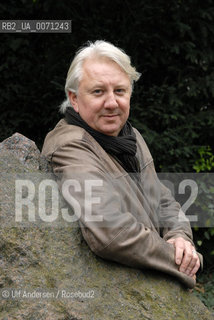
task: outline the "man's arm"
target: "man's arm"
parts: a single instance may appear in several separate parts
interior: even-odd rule
[[[109,182],[98,159],[91,150],[88,150],[88,146],[78,141],[61,147],[53,154],[52,159],[55,173],[60,177],[60,183],[61,187],[64,181],[68,179],[76,179],[78,182],[85,179],[93,181],[102,181],[103,185],[93,189],[96,199],[100,197],[101,201],[93,206],[93,211],[92,213],[94,218],[102,216],[104,218],[103,224],[98,221],[86,221],[84,214],[81,215],[80,222],[82,229],[83,236],[92,250],[98,255],[106,259],[113,260],[134,267],[156,269],[175,276],[181,280],[184,284],[190,288],[194,286],[195,282],[192,278],[179,271],[174,259],[174,250],[173,246],[162,239],[156,230],[149,221],[147,213],[142,213],[145,219],[145,223],[140,223],[129,210],[125,212],[121,210],[121,204],[124,200],[118,192]],[[84,192],[77,192],[71,187],[69,192],[72,198],[75,198],[81,206],[82,213],[88,211]],[[83,190],[83,185],[81,184],[81,190]]]
[[[164,240],[173,245],[174,249],[175,262],[179,267],[180,271],[192,276],[196,273],[200,265],[202,269],[203,261],[202,256],[198,253],[196,253],[193,241],[192,232],[190,224],[184,213],[181,209],[180,205],[175,200],[172,196],[170,190],[163,185],[160,181],[156,173],[154,165],[150,168],[151,173],[147,174],[144,178],[144,180],[149,181],[151,175],[156,182],[157,187],[156,198],[159,198],[159,205],[157,210],[159,219],[159,226],[162,230],[162,236]],[[144,140],[139,132],[135,129],[136,134],[138,143],[139,157],[142,162],[145,160],[142,157],[146,156],[148,158],[152,158],[149,150]]]
[[[197,253],[193,242],[192,235],[191,227],[189,222],[181,208],[179,204],[173,198],[170,191],[166,187],[161,184],[162,192],[162,198],[160,202],[160,208],[159,213],[161,222],[165,224],[165,228],[163,228],[163,237],[168,243],[172,244],[175,250],[175,262],[179,267],[179,271],[184,273],[191,277],[193,277],[201,266],[202,268],[202,256],[198,253]],[[176,205],[179,205],[179,209],[180,210],[175,210]]]

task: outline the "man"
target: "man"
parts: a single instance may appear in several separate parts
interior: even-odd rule
[[[179,205],[172,197],[170,191],[161,184],[157,177],[150,153],[141,135],[128,121],[133,83],[139,79],[140,75],[131,65],[129,57],[120,49],[105,41],[97,41],[79,50],[71,64],[68,73],[65,88],[67,99],[61,106],[61,111],[65,116],[47,136],[45,140],[42,152],[51,163],[64,197],[73,208],[79,220],[83,235],[91,250],[101,257],[134,267],[155,269],[175,276],[189,288],[195,287],[195,276],[200,266],[201,255],[196,252],[192,239],[192,233],[189,223]]]

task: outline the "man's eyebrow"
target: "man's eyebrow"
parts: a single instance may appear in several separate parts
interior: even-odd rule
[[[95,83],[91,83],[87,86],[86,90],[88,91],[92,91],[96,89],[101,89],[106,87],[106,84],[101,81],[97,80],[96,81]],[[116,89],[120,88],[129,89],[129,84],[121,82],[118,83],[113,86]]]
[[[94,84],[89,88],[93,88],[91,89],[98,87],[102,87],[106,86],[106,84],[102,82],[98,82]],[[123,87],[127,88],[130,86],[128,84],[122,83],[121,82],[116,84],[115,83],[114,87]]]
[[[117,84],[115,87],[121,87],[128,88],[129,86],[129,85],[122,83]]]
[[[102,83],[97,83],[93,85],[89,88],[93,89],[98,87],[102,87],[106,86]]]

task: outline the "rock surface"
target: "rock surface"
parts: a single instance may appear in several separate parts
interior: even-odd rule
[[[107,262],[96,256],[91,252],[82,237],[77,223],[67,224],[59,219],[53,223],[42,223],[38,216],[38,194],[34,196],[35,214],[36,218],[30,222],[28,213],[24,211],[21,222],[16,222],[15,209],[16,193],[15,180],[31,180],[37,190],[42,179],[53,178],[49,173],[37,169],[43,167],[47,172],[47,167],[39,157],[39,152],[34,143],[21,135],[17,134],[0,144],[0,262],[0,319],[7,320],[35,320],[83,320],[134,319],[167,320],[210,320],[214,318],[206,307],[191,292],[186,289],[172,277],[155,272],[133,269],[111,262]],[[59,208],[66,207],[65,203],[61,200]],[[46,208],[47,212],[51,212],[49,209],[48,204]]]
[[[12,153],[16,158],[17,159],[28,168],[35,169],[35,170],[39,169],[38,165],[39,165],[40,152],[33,141],[18,133],[15,133],[10,137],[6,139],[1,143],[0,144],[0,153],[5,152],[7,151]]]

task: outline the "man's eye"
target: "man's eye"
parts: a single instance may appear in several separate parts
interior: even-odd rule
[[[98,95],[102,93],[102,90],[101,89],[97,89],[93,91],[93,94]]]
[[[121,94],[125,93],[125,89],[119,88],[115,90],[117,91],[116,92],[120,94]]]

